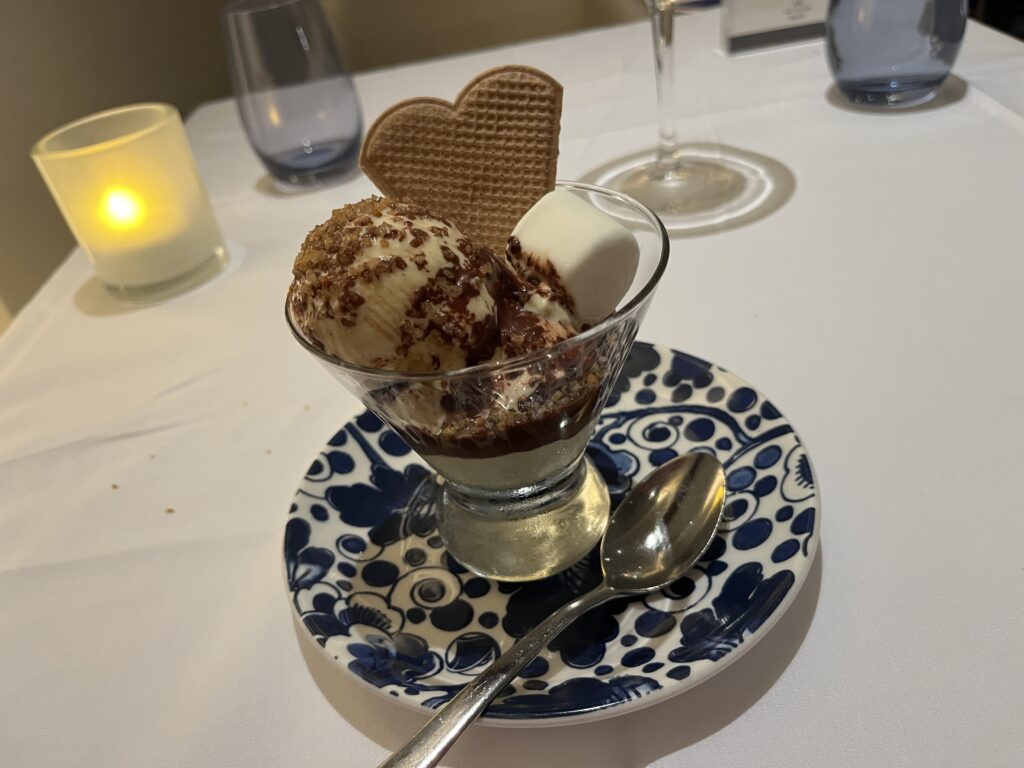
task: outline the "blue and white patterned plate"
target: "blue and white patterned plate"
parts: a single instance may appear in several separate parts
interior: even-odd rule
[[[728,371],[682,353],[636,342],[587,451],[607,482],[615,505],[638,478],[681,452],[714,452],[726,465],[728,496],[722,528],[701,563],[667,589],[641,598],[622,598],[585,615],[555,640],[490,707],[483,721],[500,725],[545,725],[598,719],[630,711],[687,690],[725,668],[766,633],[792,601],[810,569],[817,546],[818,503],[810,460],[795,431],[769,400]],[[431,475],[399,437],[366,412],[337,432],[312,464],[291,506],[284,542],[285,569],[293,604],[305,627],[330,661],[376,690],[414,708],[433,709],[450,700],[461,687],[555,607],[600,581],[599,565],[593,555],[559,575],[526,584],[501,584],[473,575],[448,556],[434,528]]]

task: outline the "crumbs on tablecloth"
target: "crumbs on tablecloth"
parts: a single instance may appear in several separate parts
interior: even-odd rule
[[[112,483],[111,485],[111,489],[115,490],[119,489],[119,485],[116,483]]]
[[[304,404],[303,406],[303,410],[308,411],[310,410],[310,406],[308,404]]]
[[[166,508],[165,508],[164,512],[168,514],[174,514],[176,510],[172,507],[168,507]]]
[[[268,456],[269,455],[272,453],[272,449],[269,449],[269,448],[265,450],[265,452]]]

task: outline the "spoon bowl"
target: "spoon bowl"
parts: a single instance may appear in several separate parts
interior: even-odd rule
[[[670,460],[640,481],[623,500],[611,518],[601,546],[601,562],[606,584],[620,593],[648,592],[665,586],[679,578],[694,565],[710,544],[717,530],[725,495],[724,469],[716,458],[707,454],[691,453]]]

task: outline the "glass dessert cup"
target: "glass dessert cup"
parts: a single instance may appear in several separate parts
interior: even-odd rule
[[[668,261],[669,243],[663,224],[648,208],[619,192],[572,182],[558,182],[558,186],[580,196],[631,231],[639,244],[639,266],[631,287],[612,315],[580,334],[533,353],[507,360],[438,373],[406,373],[354,366],[328,354],[305,337],[286,306],[286,317],[295,338],[368,408],[393,429],[438,475],[435,504],[438,530],[451,556],[480,575],[506,581],[533,580],[559,572],[586,555],[604,533],[609,513],[609,495],[603,481],[584,452]]]

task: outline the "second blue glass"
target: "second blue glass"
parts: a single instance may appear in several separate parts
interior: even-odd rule
[[[828,60],[838,88],[854,103],[887,106],[909,106],[922,103],[933,97],[950,72],[964,35],[967,13],[966,0],[831,0],[827,26],[827,48]]]

